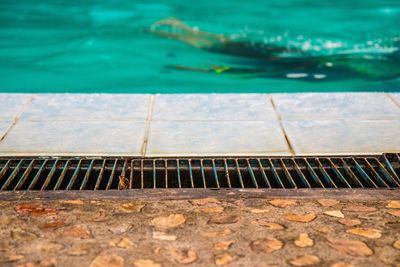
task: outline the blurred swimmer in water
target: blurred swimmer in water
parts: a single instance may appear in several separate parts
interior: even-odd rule
[[[298,79],[311,81],[318,80],[362,79],[369,80],[387,80],[400,78],[400,50],[395,50],[389,53],[375,52],[341,53],[329,55],[309,55],[300,49],[283,47],[257,42],[248,42],[240,40],[234,40],[224,35],[201,31],[196,28],[189,26],[180,20],[173,18],[168,18],[156,22],[150,26],[150,32],[160,36],[181,41],[192,46],[209,52],[230,55],[242,59],[237,62],[242,67],[223,65],[215,65],[206,68],[177,65],[167,66],[173,69],[206,72],[221,74],[234,74],[246,77],[257,77],[280,78]]]

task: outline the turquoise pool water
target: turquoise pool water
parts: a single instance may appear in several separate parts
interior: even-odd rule
[[[177,0],[161,1],[103,0],[71,1],[49,0],[1,0],[0,5],[0,91],[5,92],[156,92],[164,93],[193,92],[288,92],[313,91],[400,91],[400,78],[382,79],[365,79],[352,77],[347,79],[326,79],[307,81],[290,76],[286,78],[269,77],[265,75],[236,75],[177,70],[165,67],[172,65],[189,66],[193,68],[206,68],[213,65],[248,67],[260,64],[234,56],[208,52],[173,39],[168,39],[149,33],[148,29],[153,22],[169,17],[178,18],[190,25],[204,31],[223,34],[232,39],[286,47],[293,47],[304,52],[305,57],[348,53],[385,55],[389,53],[395,53],[400,45],[400,2],[396,0],[367,0],[359,1],[337,0],[256,0],[242,1],[216,0],[186,1]]]

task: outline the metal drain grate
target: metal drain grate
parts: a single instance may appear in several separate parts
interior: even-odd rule
[[[400,188],[400,154],[386,154],[381,156],[333,157],[294,157],[246,158],[183,158],[175,159],[171,158],[151,159],[122,158],[0,158],[0,191],[27,190],[93,190],[165,188],[311,188]]]

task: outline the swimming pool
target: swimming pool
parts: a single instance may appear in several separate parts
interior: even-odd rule
[[[285,0],[215,1],[205,0],[196,2],[172,0],[164,1],[92,0],[77,2],[54,0],[35,1],[31,0],[1,0],[0,8],[0,92],[100,92],[115,93],[119,92],[142,93],[239,92],[295,92],[320,91],[400,91],[400,78],[376,80],[354,78],[335,80],[306,81],[293,77],[282,78],[248,75],[233,75],[179,70],[166,67],[173,65],[201,68],[215,66],[235,65],[237,57],[216,53],[211,53],[172,39],[163,38],[148,31],[150,25],[159,20],[170,17],[178,18],[192,27],[197,27],[203,31],[223,34],[235,39],[301,49],[307,55],[328,55],[349,52],[368,55],[372,53],[396,53],[400,40],[400,3],[396,0],[368,0],[351,2],[342,0],[329,1],[311,0]]]

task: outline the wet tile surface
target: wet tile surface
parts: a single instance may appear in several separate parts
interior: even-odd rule
[[[389,152],[400,152],[400,120],[374,121],[357,121],[331,120],[329,121],[284,121],[283,124],[294,150],[297,155],[317,154],[363,154]]]
[[[100,121],[26,121],[23,120],[18,122],[12,130],[0,144],[0,155],[105,155],[132,155],[139,156],[145,127],[145,123],[139,122],[128,122],[122,121],[118,122]]]
[[[23,114],[22,118],[32,120],[120,120],[139,120],[144,121],[147,117],[150,95],[131,95],[127,94],[123,95],[111,94],[50,94],[48,95],[44,94],[42,95],[36,95],[30,107]]]
[[[400,118],[400,109],[385,93],[311,93],[309,94],[278,94],[273,96],[276,107],[283,120],[307,120],[340,119],[369,120],[379,120],[396,119]]]
[[[191,95],[156,95],[154,104],[153,120],[186,120],[190,121],[203,120],[222,120],[231,121],[238,120],[257,121],[274,120],[276,116],[271,103],[267,95],[253,94],[195,94]]]
[[[201,122],[171,121],[153,121],[150,130],[146,156],[166,156],[179,155],[184,156],[207,155],[260,155],[271,154],[288,155],[289,153],[284,137],[277,121],[263,122],[251,122],[217,121]]]
[[[11,119],[15,118],[22,110],[24,106],[28,103],[31,96],[32,95],[22,94],[0,94],[0,118]]]

